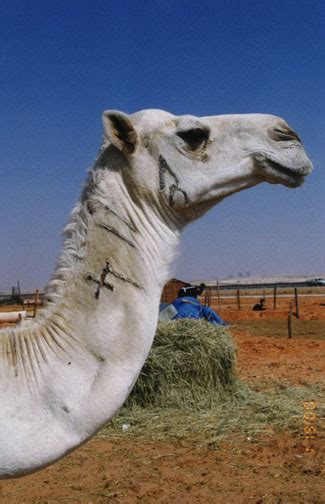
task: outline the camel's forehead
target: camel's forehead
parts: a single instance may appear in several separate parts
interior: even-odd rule
[[[173,114],[162,110],[156,109],[147,109],[135,113],[131,115],[132,123],[140,130],[144,131],[148,131],[166,126],[167,125],[173,123],[176,118]]]
[[[170,127],[181,126],[186,127],[186,125],[191,125],[202,118],[192,115],[183,115],[177,116],[169,112],[157,109],[147,109],[135,113],[131,115],[132,122],[139,131],[146,132]]]

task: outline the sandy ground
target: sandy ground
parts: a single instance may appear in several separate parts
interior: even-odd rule
[[[173,443],[132,440],[113,440],[97,437],[75,452],[58,463],[34,475],[0,483],[0,503],[110,503],[114,504],[155,503],[210,504],[215,503],[238,504],[255,503],[289,504],[302,503],[319,504],[324,502],[324,486],[321,475],[321,432],[319,428],[313,447],[316,451],[308,452],[304,449],[303,433],[295,438],[291,433],[271,434],[257,441],[240,436],[226,442],[216,450],[198,447],[185,441]],[[310,298],[300,303],[301,318],[294,321],[298,338],[288,339],[286,334],[287,300],[282,301],[276,313],[271,310],[261,313],[251,311],[248,306],[240,312],[232,307],[224,307],[221,315],[230,322],[237,345],[238,368],[240,377],[258,388],[264,382],[299,385],[309,383],[318,383],[324,378],[325,364],[325,299]]]

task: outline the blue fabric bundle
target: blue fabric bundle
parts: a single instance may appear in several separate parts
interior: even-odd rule
[[[226,323],[210,308],[201,304],[195,297],[187,296],[182,297],[178,298],[170,305],[165,305],[160,308],[160,314],[163,315],[164,311],[167,316],[160,317],[161,320],[165,320],[168,318],[172,320],[176,320],[182,318],[200,319],[204,319],[213,324],[217,324],[220,325],[225,326],[229,325]],[[174,309],[170,309],[172,306]]]

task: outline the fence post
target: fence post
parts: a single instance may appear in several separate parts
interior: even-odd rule
[[[211,287],[207,287],[204,292],[205,298],[205,306],[206,306],[210,307],[211,305]]]
[[[296,286],[295,289],[295,300],[296,312],[296,316],[299,320],[300,317],[299,306],[298,291]]]
[[[217,279],[217,288],[218,304],[218,309],[220,313],[221,310],[221,304],[220,293],[219,282]]]
[[[290,340],[293,336],[293,332],[292,317],[292,301],[290,304],[290,310],[288,316],[288,337]]]
[[[238,310],[241,310],[240,294],[240,289],[238,287],[237,292],[237,304]]]
[[[275,286],[274,285],[273,301],[273,307],[274,311],[276,309],[277,295],[277,287]]]

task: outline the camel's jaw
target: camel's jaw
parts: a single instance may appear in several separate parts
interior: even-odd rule
[[[306,176],[310,174],[313,168],[311,163],[307,158],[305,161],[299,168],[286,166],[280,162],[275,160],[268,157],[269,158],[259,159],[257,160],[259,167],[262,168],[263,174],[266,179],[269,183],[276,184],[281,184],[288,187],[293,188],[301,186],[304,182]]]

